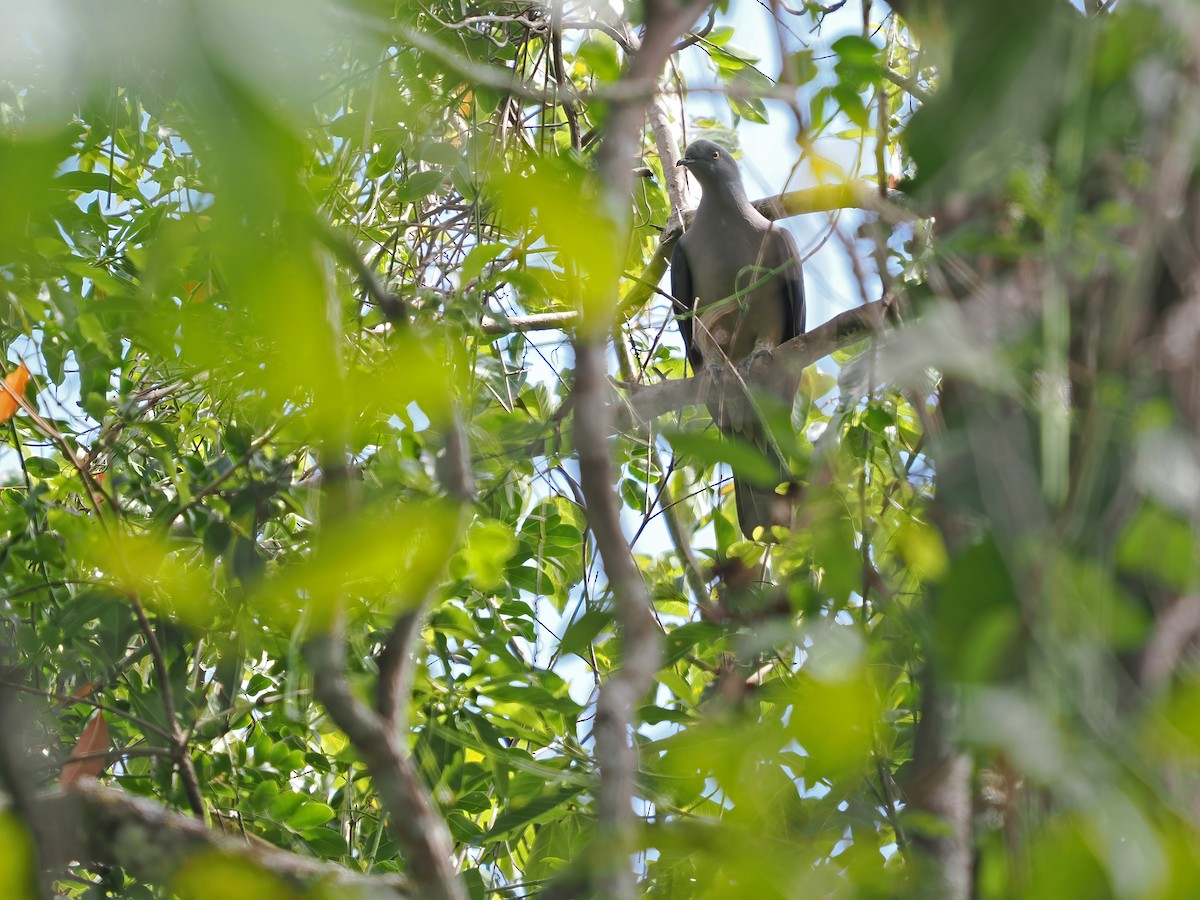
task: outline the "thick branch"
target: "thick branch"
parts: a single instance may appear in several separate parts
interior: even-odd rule
[[[619,502],[613,487],[615,480],[609,444],[611,410],[607,403],[606,339],[592,338],[576,345],[575,429],[582,489],[587,503],[588,522],[602,560],[622,630],[624,651],[622,667],[608,677],[599,694],[594,730],[596,755],[602,773],[597,805],[602,838],[611,869],[603,874],[606,896],[622,898],[634,896],[632,873],[627,870],[631,850],[632,792],[637,765],[636,752],[629,740],[634,708],[653,680],[660,661],[658,633],[650,605],[650,598],[621,528]]]
[[[890,189],[886,199],[880,197],[878,185],[871,181],[859,179],[845,182],[791,191],[784,194],[754,201],[753,205],[766,217],[776,220],[798,215],[847,209],[857,209],[877,213],[881,219],[891,225],[915,220],[920,217],[912,200],[902,192]]]
[[[339,629],[335,628],[328,634],[314,638],[305,648],[306,656],[314,675],[315,692],[333,720],[346,734],[367,765],[382,805],[388,812],[392,828],[403,847],[419,896],[433,900],[466,900],[466,891],[452,863],[453,844],[448,830],[397,731],[354,695],[345,676],[344,641]]]
[[[895,303],[894,297],[888,297],[844,312],[818,327],[783,344],[773,352],[769,361],[762,361],[764,377],[769,380],[773,371],[796,373],[837,350],[858,342],[878,332],[883,326]],[[736,384],[740,384],[740,373],[729,372],[720,377],[712,377],[707,373],[689,378],[673,379],[649,385],[628,384],[626,398],[630,417],[646,422],[664,414],[719,398]]]
[[[364,875],[339,866],[284,851],[254,837],[226,835],[210,828],[195,818],[174,811],[153,800],[132,796],[117,788],[106,787],[93,779],[83,779],[67,792],[58,791],[37,796],[37,802],[44,818],[56,823],[62,858],[47,861],[63,867],[71,859],[123,868],[140,881],[165,886],[186,862],[198,855],[217,851],[226,856],[247,861],[273,874],[297,892],[304,892],[319,885],[353,897],[400,898],[412,895],[405,892],[403,880],[395,876]]]
[[[631,900],[636,894],[636,880],[629,861],[634,845],[633,791],[638,757],[630,736],[636,704],[651,686],[660,661],[659,640],[649,596],[622,530],[609,441],[611,410],[606,400],[607,384],[606,349],[619,304],[614,302],[609,309],[592,309],[576,334],[575,425],[581,484],[587,507],[588,522],[602,559],[622,633],[624,654],[621,667],[610,675],[599,693],[594,731],[596,754],[601,776],[597,797],[598,840],[607,861],[597,880],[596,893],[612,900]],[[647,101],[658,91],[659,76],[676,41],[710,4],[669,0],[645,0],[646,23],[641,44],[632,59],[609,108],[605,139],[597,154],[597,180],[605,186],[607,205],[622,234],[630,230],[629,197],[633,183],[627,160],[639,150]],[[662,274],[661,269],[645,286],[637,285],[648,297]]]
[[[931,819],[943,824],[944,828],[931,833],[918,831],[913,841],[925,854],[928,865],[919,875],[928,895],[954,900],[966,900],[972,896],[971,756],[961,750],[953,731],[959,714],[953,688],[943,684],[928,662],[921,676],[921,716],[914,734],[914,747],[906,793],[909,808],[927,813]]]

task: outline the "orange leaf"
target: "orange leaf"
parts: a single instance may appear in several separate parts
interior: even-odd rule
[[[71,695],[72,698],[82,699],[93,693],[94,687],[93,682],[86,682],[74,690]]]
[[[59,787],[64,788],[68,787],[84,777],[97,777],[105,769],[105,757],[101,754],[109,749],[109,737],[107,724],[102,711],[96,710],[85,727],[71,755],[71,760],[64,765],[59,781]]]
[[[200,303],[204,301],[208,294],[208,288],[202,283],[195,280],[189,280],[183,284],[183,289],[192,303]]]
[[[18,395],[23,395],[30,377],[30,371],[23,361],[17,369],[5,376],[4,381],[5,385]],[[13,417],[19,406],[15,398],[6,390],[0,394],[0,423],[7,421]]]

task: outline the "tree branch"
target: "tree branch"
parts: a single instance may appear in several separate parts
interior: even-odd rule
[[[753,205],[765,216],[774,220],[800,215],[848,209],[859,209],[878,214],[882,220],[891,225],[918,220],[920,216],[910,198],[900,191],[890,190],[886,199],[880,197],[877,184],[866,180],[856,180],[837,184],[798,190],[754,201]],[[632,314],[641,309],[654,293],[667,270],[672,249],[683,229],[673,221],[665,228],[655,253],[621,303],[622,314]],[[482,332],[494,335],[545,330],[562,330],[578,323],[578,313],[574,310],[503,318],[483,317]],[[665,156],[663,164],[669,180],[675,177],[674,161]],[[688,223],[695,215],[694,210],[687,210],[682,216]]]
[[[407,709],[417,662],[415,646],[433,592],[432,588],[417,607],[399,615],[378,659],[379,675],[376,691],[376,711],[393,733],[405,733],[408,729]],[[450,495],[461,502],[460,527],[465,526],[467,503],[475,498],[475,485],[470,463],[470,452],[465,429],[456,413],[452,421],[438,468],[440,478]]]
[[[406,748],[402,746],[399,733],[354,695],[345,676],[344,638],[340,627],[333,627],[329,633],[314,638],[306,645],[305,656],[314,674],[314,691],[333,720],[345,733],[367,765],[382,805],[388,811],[391,826],[404,849],[418,895],[431,900],[466,900],[467,894],[452,862],[453,845],[448,829]]]
[[[814,329],[787,342],[773,351],[769,360],[759,362],[766,378],[770,379],[773,372],[794,374],[835,351],[858,342],[878,332],[894,308],[897,301],[892,294],[882,299],[844,312]],[[614,424],[618,427],[627,427],[633,419],[648,422],[661,415],[718,398],[741,383],[741,373],[730,371],[715,379],[707,373],[687,378],[673,379],[649,385],[625,384],[628,417]]]
[[[167,664],[156,631],[146,615],[139,596],[133,592],[127,594],[150,651],[164,706],[164,714],[169,732],[173,760],[179,772],[190,807],[197,818],[207,821],[207,810],[200,790],[199,783],[189,750],[187,735],[179,724]]]
[[[882,73],[884,78],[899,87],[912,96],[923,103],[927,102],[932,98],[931,94],[919,85],[915,79],[906,77],[893,70],[885,68]]]
[[[485,316],[481,323],[482,331],[486,334],[496,335],[543,330],[561,330],[571,326],[578,320],[578,314],[574,311],[536,314],[495,319]]]
[[[609,443],[611,410],[607,402],[607,345],[620,304],[614,301],[609,309],[592,309],[576,334],[575,426],[581,486],[587,506],[588,522],[604,565],[623,639],[624,655],[620,668],[611,673],[599,692],[594,730],[596,758],[602,774],[597,795],[598,845],[606,862],[597,879],[597,894],[613,900],[631,900],[636,894],[636,879],[629,862],[634,846],[633,790],[638,758],[631,737],[635,705],[651,686],[662,653],[649,595],[622,529]],[[632,177],[627,161],[639,150],[647,101],[658,91],[658,78],[675,42],[710,4],[694,2],[679,4],[674,0],[647,0],[645,28],[640,48],[634,54],[612,100],[606,124],[606,136],[597,154],[597,175],[620,235],[629,233]],[[662,274],[634,287],[651,293]]]
[[[72,859],[122,868],[139,880],[163,886],[192,858],[216,851],[224,856],[248,862],[271,873],[299,893],[318,887],[350,892],[352,897],[407,898],[406,881],[396,876],[364,874],[286,851],[253,837],[234,837],[211,829],[193,817],[182,815],[155,801],[130,795],[92,779],[83,779],[66,792],[58,791],[38,795],[37,802],[44,818],[57,824],[59,858],[51,861],[60,868]]]

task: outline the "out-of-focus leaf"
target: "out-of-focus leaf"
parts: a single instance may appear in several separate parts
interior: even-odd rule
[[[484,842],[489,843],[514,835],[527,826],[548,816],[568,803],[581,792],[582,786],[572,786],[549,791],[528,799],[527,802],[510,804],[506,812],[499,816],[487,834]]]
[[[595,31],[580,44],[576,51],[576,57],[587,66],[588,70],[602,81],[612,82],[617,80],[621,72],[616,43],[606,35]]]
[[[554,257],[556,269],[561,269],[568,283],[568,297],[577,297],[585,308],[604,309],[617,300],[617,284],[623,269],[625,248],[615,229],[615,222],[606,210],[602,191],[591,173],[570,158],[544,158],[522,171],[498,173],[489,180],[489,187],[501,210],[512,223],[531,222],[535,229],[531,234],[533,249],[540,241]],[[585,316],[586,321],[601,321],[599,316]]]
[[[25,827],[11,811],[0,812],[0,845],[6,849],[0,856],[0,895],[13,900],[34,900],[37,881],[33,843]]]
[[[1125,571],[1141,572],[1155,576],[1171,587],[1183,590],[1195,585],[1200,576],[1200,556],[1195,535],[1189,523],[1181,516],[1171,513],[1154,503],[1144,503],[1125,527],[1117,544],[1117,561]]]
[[[774,465],[760,449],[745,441],[724,436],[717,432],[687,432],[674,430],[664,433],[674,449],[694,457],[706,466],[722,463],[731,466],[737,474],[763,486],[773,486],[779,483],[780,479],[778,466]]]
[[[282,880],[246,859],[229,856],[214,851],[191,856],[171,879],[170,887],[174,895],[184,900],[206,900],[213,897],[221,897],[227,900],[294,900],[295,895]]]

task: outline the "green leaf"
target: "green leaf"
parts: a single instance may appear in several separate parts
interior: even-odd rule
[[[621,67],[615,42],[605,34],[593,32],[581,42],[576,52],[576,57],[585,63],[595,76],[602,81],[615,82],[620,78]]]
[[[669,631],[667,635],[667,652],[666,657],[668,663],[674,662],[687,654],[694,648],[702,644],[712,644],[724,634],[723,629],[718,624],[707,622],[690,622]]]
[[[573,786],[543,792],[532,797],[517,797],[511,802],[505,812],[500,815],[482,842],[488,844],[513,836],[531,824],[551,817],[554,812],[566,812],[565,805],[582,792],[582,786]]]
[[[395,201],[402,203],[412,202],[433,193],[441,184],[445,177],[444,173],[440,169],[415,172],[406,179],[398,181],[394,196]]]
[[[335,859],[349,855],[349,847],[346,841],[338,830],[334,828],[308,828],[300,830],[300,835],[306,843],[323,858],[330,859]]]
[[[283,821],[290,820],[291,816],[304,804],[308,801],[305,795],[291,790],[286,790],[280,792],[272,802],[268,811],[272,818]]]
[[[864,130],[870,125],[870,117],[858,88],[847,84],[838,84],[833,87],[831,92],[833,97],[837,102],[840,110],[856,125]]]
[[[52,476],[58,474],[61,468],[59,464],[54,458],[47,457],[32,456],[26,459],[26,468],[32,476],[40,478],[47,478]]]
[[[286,824],[295,830],[299,831],[323,824],[335,816],[335,811],[325,803],[313,801],[305,801],[296,810],[286,817]]]
[[[419,159],[440,167],[448,169],[462,162],[462,151],[451,143],[435,140],[423,140],[417,146],[414,156]]]
[[[859,35],[846,35],[833,43],[832,48],[838,55],[835,71],[842,83],[858,91],[878,82],[881,70],[879,59],[880,51],[871,41]]]
[[[468,531],[465,545],[462,552],[467,578],[477,587],[484,589],[494,588],[501,583],[506,565],[517,549],[517,541],[508,525],[494,520],[476,520]]]
[[[510,250],[511,248],[502,244],[478,244],[473,247],[464,260],[460,270],[460,283],[465,285],[477,278],[486,266]]]
[[[279,785],[273,780],[264,780],[258,784],[252,792],[248,801],[251,808],[260,811],[268,809],[274,802],[279,793]]]
[[[806,49],[791,54],[786,58],[783,70],[787,75],[788,81],[798,86],[806,84],[815,79],[818,73],[814,51],[810,49]]]
[[[1156,504],[1147,502],[1142,505],[1125,527],[1118,541],[1116,555],[1119,566],[1126,572],[1140,572],[1155,576],[1165,584],[1178,590],[1189,590],[1200,581],[1200,562],[1196,535],[1187,521],[1183,517],[1170,512]]]
[[[742,119],[766,125],[769,121],[766,107],[762,100],[753,97],[744,99],[731,95],[727,97],[732,111]]]
[[[570,624],[564,633],[559,644],[559,652],[564,655],[573,654],[586,658],[585,653],[602,631],[612,623],[613,617],[611,611],[599,607],[588,610],[581,616]]]
[[[782,481],[778,467],[757,447],[741,439],[726,437],[715,431],[703,432],[664,430],[664,435],[676,451],[693,457],[706,466],[722,463],[730,466],[737,474],[765,487],[775,486]]]

